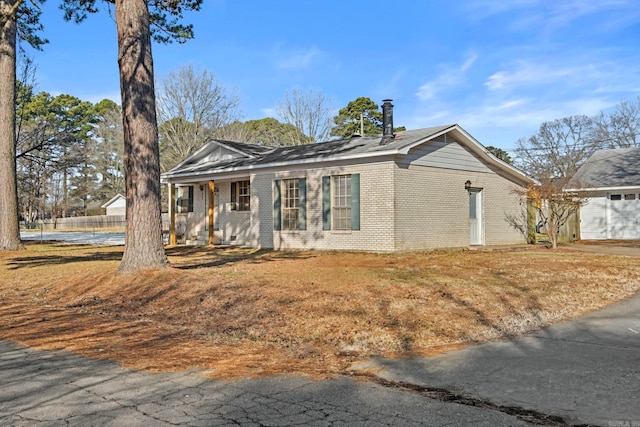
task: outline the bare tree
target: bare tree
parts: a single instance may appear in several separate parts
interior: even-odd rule
[[[238,107],[240,103],[238,96],[234,92],[222,87],[212,72],[205,70],[195,70],[192,65],[181,67],[177,72],[171,72],[163,79],[158,95],[158,118],[160,122],[161,166],[164,171],[169,169],[195,151],[211,139],[216,129],[224,128],[239,119]]]
[[[594,121],[588,116],[572,116],[542,124],[536,134],[528,138],[523,138],[517,141],[517,147],[515,151],[516,157],[515,164],[531,176],[541,181],[549,179],[554,179],[558,182],[562,183],[566,182],[599,146],[597,139],[594,134]]]
[[[299,89],[293,89],[291,92],[287,91],[283,99],[278,102],[276,106],[276,113],[283,122],[294,126],[314,142],[319,142],[326,141],[330,135],[332,124],[332,120],[330,100],[324,96],[321,92],[315,92],[312,90],[305,92]],[[292,134],[289,138],[293,145],[298,145],[309,143],[308,138],[301,138],[299,133],[292,132]]]
[[[624,100],[619,103],[611,114],[600,113],[596,125],[597,138],[601,143],[603,147],[612,148],[622,148],[640,145],[640,95],[635,102]]]
[[[515,190],[518,195],[523,196],[519,199],[527,203],[527,209],[534,208],[539,220],[544,225],[543,230],[548,237],[552,248],[556,250],[562,228],[573,218],[574,218],[581,207],[586,203],[588,195],[584,192],[578,191],[567,192],[563,191],[562,185],[559,181],[551,179],[544,179],[537,184],[531,185],[524,189]]]

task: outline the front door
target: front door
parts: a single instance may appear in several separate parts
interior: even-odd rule
[[[483,245],[483,229],[482,206],[482,194],[481,189],[469,189],[469,214],[470,236],[470,245]]]

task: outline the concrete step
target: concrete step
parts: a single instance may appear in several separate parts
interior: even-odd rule
[[[188,246],[206,246],[207,244],[207,240],[195,239],[189,239],[185,240],[185,245]]]

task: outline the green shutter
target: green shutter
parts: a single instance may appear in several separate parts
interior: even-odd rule
[[[194,210],[194,186],[189,186],[188,189],[188,205],[187,212],[193,212]]]
[[[351,230],[360,230],[360,174],[351,174],[351,212],[352,216],[351,221]]]
[[[174,212],[176,213],[180,213],[179,206],[179,188],[177,185],[174,190]]]
[[[281,180],[274,180],[274,197],[273,212],[274,226],[274,230],[281,230],[282,226],[281,215]]]
[[[331,181],[331,176],[322,176],[322,212],[323,230],[331,230],[331,189],[330,185]]]
[[[230,196],[231,204],[231,210],[233,211],[237,210],[237,183],[232,181],[231,186],[231,192]]]
[[[306,184],[306,178],[300,178],[298,183],[299,187],[299,230],[306,230],[307,213],[306,212],[306,195],[307,191]]]

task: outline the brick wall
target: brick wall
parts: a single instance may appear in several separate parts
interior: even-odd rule
[[[465,181],[470,180],[473,187],[482,188],[483,201],[484,243],[488,245],[519,243],[524,242],[525,236],[512,225],[518,222],[524,225],[524,210],[513,190],[514,184],[496,173],[471,172],[414,165],[399,166],[394,161],[307,169],[302,168],[272,173],[259,173],[251,176],[251,212],[231,211],[230,196],[231,180],[216,180],[219,197],[216,208],[220,229],[215,235],[217,242],[264,248],[287,249],[326,249],[388,252],[469,246],[469,196],[464,187]],[[360,231],[322,230],[322,176],[360,173]],[[273,180],[307,178],[307,230],[273,230]],[[189,231],[193,234],[206,229],[208,223],[206,199],[195,184],[194,193],[194,213],[189,215]]]
[[[261,247],[268,247],[268,234],[262,233],[270,227],[273,242],[272,247],[279,249],[327,249],[369,251],[393,251],[394,246],[393,241],[394,226],[393,219],[393,162],[385,162],[377,164],[365,164],[357,166],[337,166],[329,168],[300,169],[268,175],[259,175],[254,178],[256,190],[260,189],[258,216],[261,224],[256,227],[261,232]],[[322,230],[322,176],[360,173],[360,230]],[[273,230],[273,179],[307,178],[307,230]],[[265,197],[265,193],[272,197]]]
[[[452,247],[469,246],[469,193],[464,187],[466,180],[471,181],[473,187],[482,189],[482,210],[484,243],[487,245],[523,243],[525,239],[524,235],[513,226],[513,222],[524,221],[524,207],[519,204],[519,198],[513,192],[514,185],[508,180],[495,173],[471,172],[411,165],[407,168],[398,168],[396,172],[396,250],[402,251]]]

